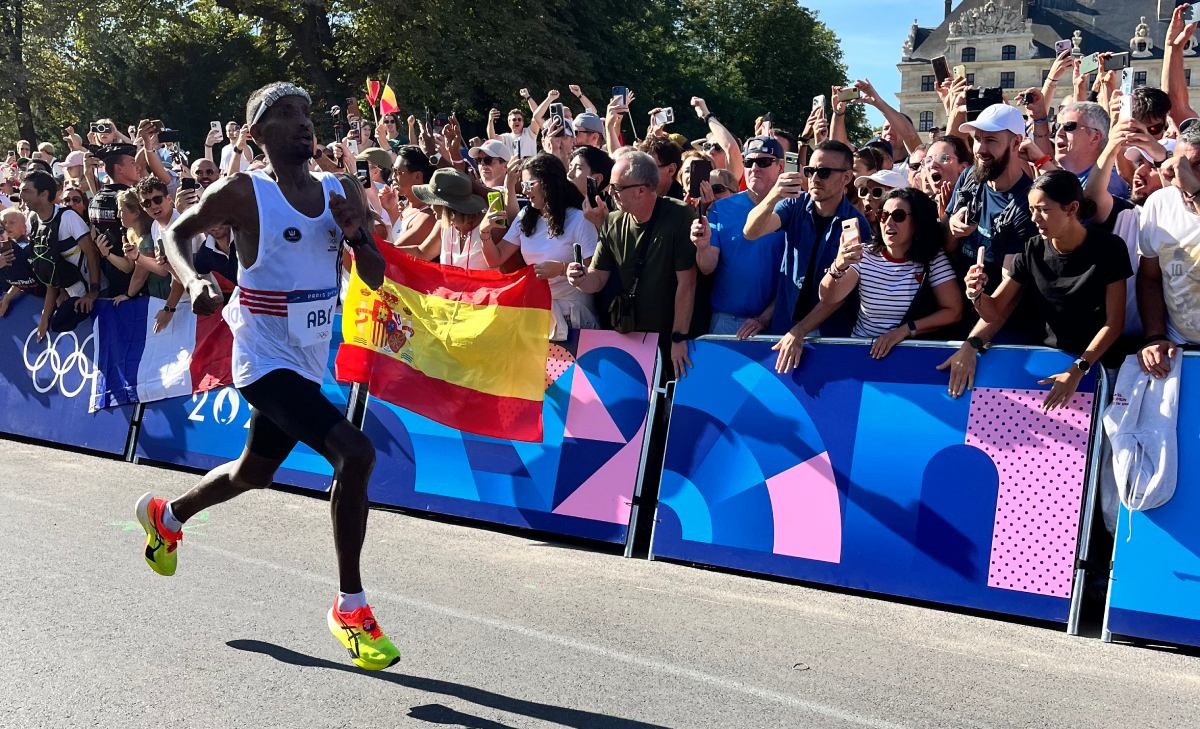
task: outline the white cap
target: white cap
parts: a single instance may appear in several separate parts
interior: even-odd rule
[[[510,147],[500,140],[489,140],[477,147],[472,147],[468,153],[471,158],[478,159],[484,156],[495,158],[499,158],[507,162],[512,158],[512,151]]]
[[[85,162],[85,152],[78,150],[74,150],[68,154],[63,162],[63,167],[68,168],[76,166],[84,166]]]
[[[1139,163],[1139,158],[1143,157],[1153,165],[1155,163],[1152,157],[1139,147],[1131,146],[1125,150],[1124,155],[1127,160],[1135,163]],[[1173,154],[1177,140],[1165,137],[1158,141],[1168,154],[1168,157]]]
[[[906,174],[897,170],[879,170],[868,176],[861,176],[856,178],[854,182],[855,186],[862,186],[872,182],[888,188],[903,188],[909,185],[908,179]]]
[[[960,125],[961,130],[969,133],[977,131],[986,132],[1008,131],[1018,136],[1024,136],[1026,130],[1025,121],[1021,111],[1015,107],[1004,104],[993,104],[982,111],[975,121]]]

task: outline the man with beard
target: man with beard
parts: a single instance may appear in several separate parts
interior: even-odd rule
[[[1029,214],[1026,196],[1033,181],[1025,173],[1019,150],[1025,131],[1024,121],[1019,109],[1003,104],[996,104],[985,109],[974,122],[962,125],[961,129],[973,135],[975,163],[959,180],[947,208],[949,229],[954,239],[949,256],[961,278],[976,261],[978,248],[985,248],[984,267],[991,288],[998,286],[1014,255],[1022,250],[1026,241],[1037,233]]]

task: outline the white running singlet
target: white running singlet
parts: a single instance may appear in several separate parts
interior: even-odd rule
[[[232,371],[234,386],[243,387],[275,369],[289,369],[314,382],[321,383],[326,370],[339,282],[338,260],[342,234],[327,204],[330,191],[346,196],[338,177],[324,172],[312,173],[323,185],[325,204],[322,214],[312,219],[295,210],[285,198],[274,179],[262,170],[250,172],[257,204],[259,228],[258,254],[253,265],[247,268],[239,257],[238,284],[223,312],[233,335]]]

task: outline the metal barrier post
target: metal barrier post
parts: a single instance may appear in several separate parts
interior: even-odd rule
[[[640,504],[647,467],[648,454],[658,406],[661,398],[665,396],[665,391],[660,392],[658,384],[663,364],[660,350],[655,352],[655,365],[651,382],[650,399],[644,424],[644,432],[635,487],[633,494],[624,552],[624,558],[631,558],[635,539],[635,530],[640,509]],[[653,535],[653,523],[652,526],[650,547],[652,551]],[[654,509],[657,517],[657,502]],[[661,463],[660,465],[660,483],[661,481]]]
[[[1080,635],[1079,625],[1086,580],[1086,572],[1084,565],[1089,556],[1091,535],[1098,498],[1100,472],[1104,434],[1101,416],[1110,396],[1111,386],[1106,369],[1100,367],[1096,396],[1094,400],[1088,456],[1089,460],[1078,541],[1076,562],[1067,627],[1067,634],[1074,636]]]
[[[136,453],[136,448],[138,437],[139,439],[144,409],[144,403],[138,402],[135,406],[134,412],[131,421],[130,428],[124,453],[124,461],[135,464],[139,462]]]

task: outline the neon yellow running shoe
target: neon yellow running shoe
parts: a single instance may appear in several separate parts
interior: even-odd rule
[[[337,597],[328,614],[328,624],[332,633],[348,651],[354,664],[366,670],[382,670],[398,662],[400,658],[400,652],[378,627],[370,606],[364,606],[348,613],[337,611]]]
[[[162,513],[168,503],[166,499],[154,497],[149,491],[139,499],[135,507],[136,518],[148,535],[144,555],[146,561],[154,571],[163,576],[171,576],[175,574],[177,563],[177,547],[182,538],[182,532],[171,532],[162,523]]]

